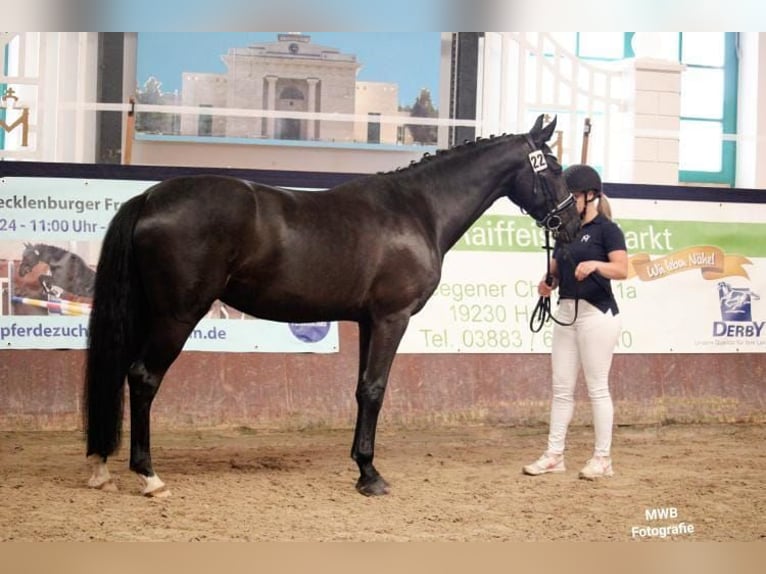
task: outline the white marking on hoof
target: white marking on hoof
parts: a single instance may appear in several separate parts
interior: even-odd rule
[[[144,485],[142,492],[143,496],[158,498],[170,496],[170,493],[165,484],[156,474],[151,476],[145,476],[140,474],[138,475]]]
[[[88,481],[88,485],[89,487],[111,492],[117,491],[117,487],[110,474],[105,461],[98,455],[92,455],[88,457],[91,464],[92,472],[91,476]]]

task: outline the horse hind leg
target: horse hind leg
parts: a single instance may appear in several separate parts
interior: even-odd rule
[[[128,376],[130,403],[131,429],[130,469],[136,473],[143,483],[141,493],[147,496],[168,496],[170,493],[165,484],[154,471],[152,466],[150,444],[150,413],[151,405],[164,376],[164,372],[154,372],[147,368],[144,360],[140,359],[131,365]]]
[[[88,461],[91,467],[91,475],[88,481],[88,487],[95,488],[103,491],[112,492],[119,490],[108,469],[106,462],[106,458],[98,454],[94,454],[88,457]]]
[[[187,338],[197,322],[183,322],[170,318],[154,319],[152,328],[138,359],[129,368],[128,379],[130,403],[131,431],[130,470],[136,472],[142,483],[142,494],[153,497],[162,497],[171,494],[165,484],[154,471],[151,458],[150,439],[150,412],[152,403],[167,370],[180,353]]]

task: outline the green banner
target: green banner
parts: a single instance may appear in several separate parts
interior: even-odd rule
[[[616,220],[625,233],[628,252],[642,252],[655,255],[668,253],[687,247],[702,244],[713,244],[727,252],[753,257],[766,257],[766,223],[727,223],[721,222],[624,219]],[[527,216],[484,215],[469,229],[453,248],[459,251],[500,252],[539,252],[545,245],[544,232]]]

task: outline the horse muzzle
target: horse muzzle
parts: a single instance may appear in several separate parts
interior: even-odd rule
[[[563,243],[570,243],[575,239],[580,230],[581,224],[578,217],[578,219],[570,219],[567,221],[562,223],[556,230],[552,232],[555,239]]]

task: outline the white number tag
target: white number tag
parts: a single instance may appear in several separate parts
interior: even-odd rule
[[[528,154],[530,163],[532,167],[535,172],[539,172],[544,170],[548,168],[543,152],[539,150],[535,150]]]

